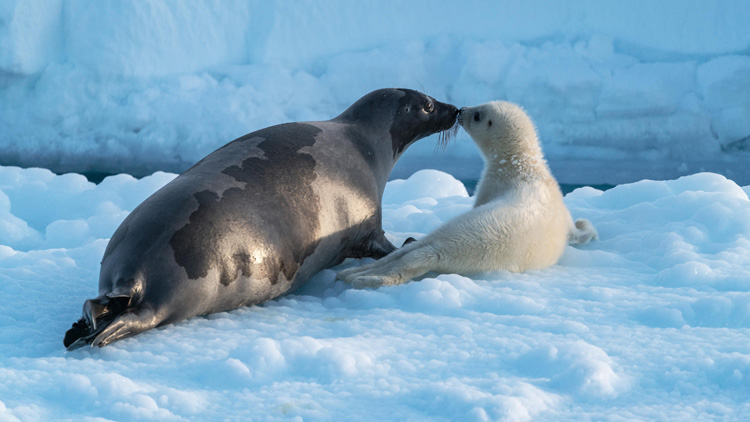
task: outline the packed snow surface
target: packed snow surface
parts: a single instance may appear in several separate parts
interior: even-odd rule
[[[702,171],[717,172],[743,184],[750,184],[750,34],[750,2],[742,0],[685,0],[483,1],[302,0],[298,1],[239,0],[149,1],[5,0],[0,6],[0,164],[50,168],[58,172],[124,172],[142,176],[158,170],[181,171],[220,146],[244,134],[279,122],[332,119],[365,93],[384,86],[420,89],[440,100],[467,107],[499,98],[524,105],[539,127],[546,154],[560,180],[567,183],[626,183],[646,178],[665,179]],[[464,166],[468,159],[481,166],[473,143],[467,142],[437,157],[427,142],[410,149],[394,174],[408,177],[414,168],[443,168],[461,179],[475,173]]]
[[[322,271],[297,293],[259,306],[196,318],[145,333],[104,348],[85,348],[66,353],[62,345],[63,334],[79,316],[83,299],[96,296],[99,262],[109,236],[132,208],[175,176],[160,172],[139,180],[127,175],[111,176],[96,186],[78,174],[55,175],[45,169],[0,168],[0,421],[185,421],[189,420],[318,421],[414,421],[749,420],[750,412],[750,252],[750,191],[717,174],[701,173],[669,181],[643,181],[603,191],[584,187],[567,195],[566,201],[574,217],[591,219],[602,239],[579,248],[568,247],[558,266],[520,274],[501,272],[471,276],[431,274],[419,281],[371,290],[356,290],[334,278],[335,269]],[[384,227],[393,243],[424,235],[446,220],[471,208],[472,201],[462,184],[448,174],[429,169],[388,184],[384,198]]]

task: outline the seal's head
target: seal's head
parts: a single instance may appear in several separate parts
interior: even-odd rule
[[[366,95],[356,102],[336,119],[341,120],[355,121],[359,124],[371,128],[373,133],[377,133],[379,128],[387,128],[391,138],[394,159],[398,156],[410,145],[416,141],[430,135],[451,129],[454,125],[459,111],[455,106],[440,102],[429,96],[414,90],[406,89],[380,89]]]

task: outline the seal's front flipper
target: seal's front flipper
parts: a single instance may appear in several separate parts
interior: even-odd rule
[[[348,258],[354,258],[358,259],[367,257],[379,259],[389,254],[397,249],[385,236],[384,232],[380,229],[379,233],[374,233],[364,242],[351,250],[347,255]]]
[[[369,243],[369,252],[371,254],[366,256],[379,259],[391,253],[398,248],[390,242],[385,236],[385,233],[381,230],[379,234],[372,237]]]
[[[64,339],[64,346],[69,350],[74,350],[87,344],[91,344],[95,337],[111,324],[113,320],[127,308],[131,300],[131,296],[109,296],[105,295],[92,299],[86,300],[83,305],[82,316],[66,333]]]

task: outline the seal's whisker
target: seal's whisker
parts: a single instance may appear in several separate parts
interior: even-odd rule
[[[435,147],[434,153],[443,152],[447,149],[448,144],[457,134],[459,128],[459,124],[455,124],[450,128],[446,129],[438,133],[438,141]]]

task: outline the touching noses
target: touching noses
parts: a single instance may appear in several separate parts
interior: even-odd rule
[[[457,118],[459,125],[463,126],[464,120],[463,122],[463,117],[465,113],[466,109],[466,107],[463,107],[458,110],[458,116]]]

